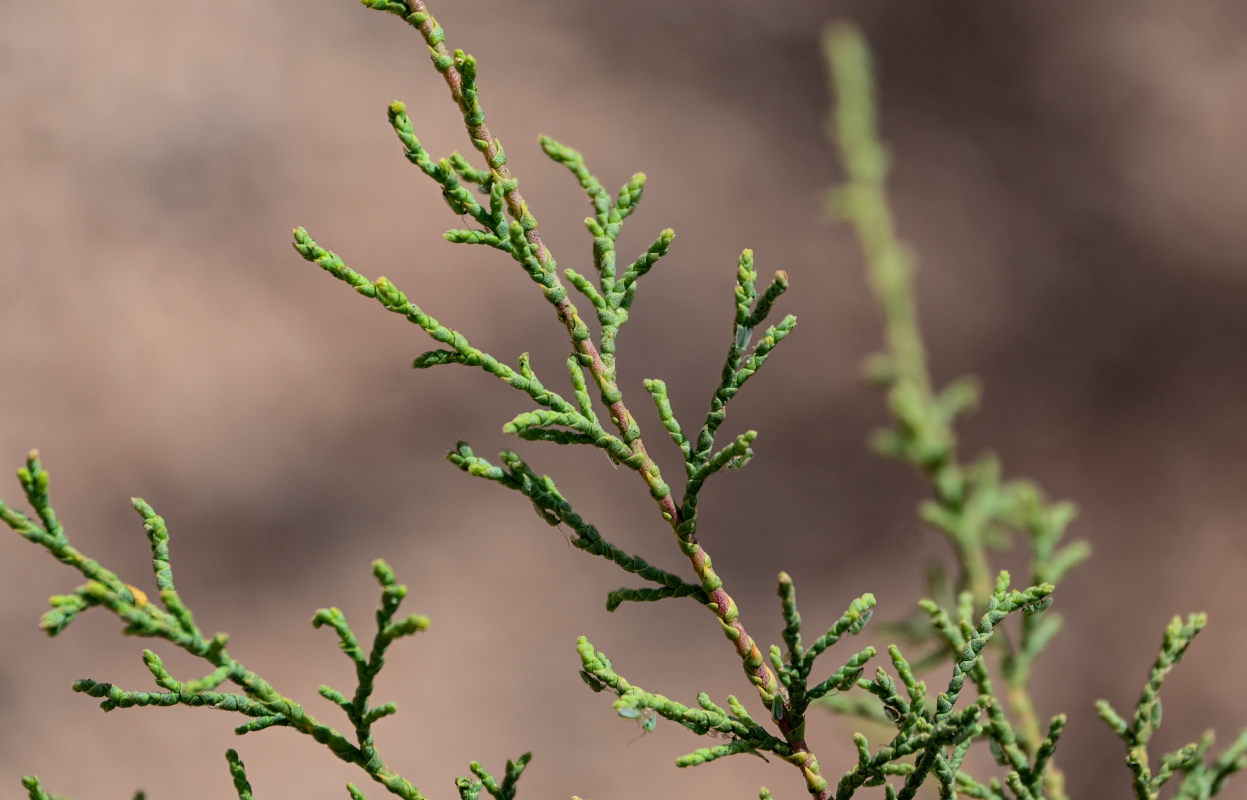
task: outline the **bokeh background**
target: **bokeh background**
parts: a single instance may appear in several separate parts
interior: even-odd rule
[[[875,591],[884,619],[909,613],[930,563],[949,558],[942,541],[913,518],[923,482],[863,445],[884,412],[857,370],[880,336],[850,233],[825,219],[821,198],[839,172],[823,129],[829,99],[816,36],[835,19],[858,20],[877,49],[900,226],[921,256],[921,311],[938,377],[977,372],[988,386],[983,410],[964,427],[966,452],[998,450],[1009,474],[1030,476],[1083,508],[1072,533],[1092,541],[1097,557],[1070,577],[1056,600],[1068,626],[1037,668],[1038,708],[1072,715],[1060,756],[1075,797],[1128,798],[1122,747],[1091,710],[1097,696],[1131,706],[1171,614],[1206,609],[1213,622],[1167,685],[1162,750],[1216,725],[1226,742],[1247,722],[1247,699],[1233,688],[1247,652],[1241,585],[1247,570],[1247,363],[1247,171],[1241,168],[1247,124],[1247,6],[1233,3],[732,2],[479,2],[435,5],[451,43],[479,56],[485,107],[561,264],[583,268],[589,257],[581,190],[535,146],[540,131],[580,148],[608,186],[643,168],[652,179],[621,247],[637,252],[668,224],[679,233],[673,252],[645,281],[621,345],[621,380],[667,471],[677,467],[639,383],[664,376],[686,421],[703,412],[727,342],[736,254],[753,246],[763,273],[786,268],[795,287],[782,303],[802,324],[735,403],[725,431],[759,429],[754,464],[713,482],[704,496],[703,540],[760,639],[777,641],[776,571],[794,574],[810,628],[829,623],[856,594]],[[602,609],[622,575],[572,549],[518,497],[452,469],[442,455],[461,436],[486,455],[513,444],[498,428],[530,403],[475,370],[406,368],[428,339],[295,256],[286,232],[299,223],[367,275],[389,274],[416,302],[502,358],[527,350],[554,385],[568,344],[528,278],[495,253],[445,244],[439,232],[457,224],[432,184],[404,161],[383,112],[400,97],[433,154],[466,147],[458,119],[412,30],[346,0],[158,4],[119,0],[104,4],[4,3],[0,8],[0,409],[0,457],[13,467],[36,445],[52,472],[55,503],[75,542],[137,582],[148,580],[145,537],[126,499],[141,494],[169,520],[180,587],[206,629],[231,631],[234,654],[328,721],[336,714],[314,691],[324,681],[348,690],[352,673],[330,634],[307,624],[315,608],[336,603],[364,630],[377,598],[368,563],[383,554],[411,587],[410,606],[433,617],[433,630],[395,649],[377,695],[401,710],[377,729],[387,759],[432,797],[448,797],[470,758],[493,767],[529,748],[536,757],[521,787],[524,797],[752,797],[762,782],[789,799],[803,795],[796,771],[745,757],[681,772],[670,761],[699,742],[667,723],[646,737],[576,680],[575,636],[586,632],[638,685],[691,701],[696,690],[749,693],[716,624],[691,602]],[[236,740],[231,716],[186,708],[102,713],[67,687],[82,675],[148,687],[139,647],[97,611],[51,642],[34,627],[47,596],[76,586],[76,576],[11,534],[0,541],[0,796],[17,797],[19,774],[37,771],[53,790],[77,797],[232,797],[222,751],[239,746],[260,797],[339,798],[356,775],[309,740],[280,730]],[[684,566],[638,480],[593,454],[522,442],[522,449],[610,539],[673,569]],[[828,774],[848,768],[852,724],[817,716],[810,732]],[[177,673],[200,669],[162,646]]]

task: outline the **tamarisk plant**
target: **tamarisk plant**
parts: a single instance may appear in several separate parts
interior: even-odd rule
[[[920,504],[919,516],[951,542],[959,569],[955,598],[948,578],[937,568],[931,578],[933,598],[920,602],[924,624],[900,627],[918,641],[934,641],[933,663],[964,647],[976,606],[990,605],[989,551],[1009,546],[1011,532],[1022,533],[1027,546],[1031,582],[1052,587],[1091,553],[1086,541],[1060,542],[1077,509],[1069,502],[1048,502],[1039,488],[1024,480],[1002,480],[999,460],[989,454],[963,464],[957,456],[954,421],[978,405],[980,390],[976,380],[964,376],[937,390],[929,374],[915,300],[912,253],[896,235],[886,191],[888,155],[878,135],[869,53],[858,31],[844,25],[829,32],[823,43],[838,106],[830,121],[848,181],[829,195],[829,211],[853,226],[868,267],[868,278],[884,319],[886,350],[866,361],[866,377],[885,391],[894,426],[876,433],[871,442],[880,454],[912,465],[929,479],[934,497]],[[968,669],[981,701],[989,700],[981,732],[998,764],[1009,769],[1003,786],[995,779],[985,786],[962,771],[953,780],[963,794],[979,798],[1017,798],[1065,798],[1064,777],[1050,760],[1068,719],[1063,713],[1053,717],[1042,735],[1029,690],[1033,663],[1062,626],[1061,616],[1046,611],[1051,596],[1024,609],[1017,638],[994,637],[1006,693],[997,696],[986,662],[981,660]],[[1229,775],[1247,766],[1247,729],[1210,767],[1202,763],[1213,743],[1213,733],[1167,757],[1155,776],[1148,770],[1146,743],[1160,721],[1158,690],[1163,679],[1204,624],[1204,614],[1171,622],[1131,726],[1120,720],[1104,700],[1097,705],[1101,716],[1127,744],[1136,797],[1152,799],[1176,769],[1187,774],[1177,798],[1215,797]],[[871,709],[835,695],[823,703],[842,711],[868,716]],[[897,711],[885,703],[889,718]]]
[[[593,447],[639,476],[692,571],[688,579],[620,549],[576,512],[552,479],[509,450],[492,463],[461,441],[447,456],[456,467],[524,495],[542,521],[570,528],[574,547],[614,563],[638,583],[608,593],[608,612],[628,603],[690,598],[709,611],[727,639],[763,713],[731,694],[723,707],[702,691],[690,705],[630,683],[586,636],[579,639],[580,677],[593,692],[610,694],[616,714],[651,730],[664,719],[707,739],[675,762],[684,768],[743,753],[795,766],[812,798],[846,800],[865,787],[882,787],[886,798],[914,798],[922,785],[933,784],[941,798],[1064,799],[1064,782],[1052,759],[1067,719],[1057,714],[1042,731],[1028,691],[1033,663],[1061,626],[1049,609],[1056,584],[1090,552],[1083,542],[1060,543],[1074,512],[1070,503],[1051,503],[1030,483],[1002,479],[998,462],[988,455],[964,464],[957,455],[953,422],[977,402],[976,384],[965,378],[937,391],[929,376],[917,321],[909,253],[895,236],[885,191],[886,156],[877,136],[868,57],[858,34],[841,27],[826,39],[838,106],[833,121],[849,181],[832,195],[833,210],[854,225],[866,255],[871,283],[884,315],[886,350],[869,363],[868,374],[886,391],[894,426],[875,437],[876,449],[923,471],[935,494],[920,515],[950,540],[959,569],[955,581],[938,574],[916,624],[895,628],[931,652],[911,662],[895,644],[887,649],[891,668],[863,677],[877,650],[867,646],[816,670],[816,661],[844,638],[859,635],[873,617],[874,595],[861,595],[815,639],[805,641],[792,577],[778,575],[782,645],[763,649],[713,566],[699,529],[698,498],[711,476],[747,465],[758,433],[749,430],[719,441],[728,405],[796,326],[795,316],[768,321],[789,280],[781,270],[761,289],[752,251],[744,250],[736,263],[733,318],[724,365],[699,428],[680,423],[661,379],[646,379],[643,385],[685,469],[682,489],[672,489],[655,463],[616,376],[616,342],[642,279],[671,248],[675,233],[666,228],[625,267],[617,261],[617,237],[642,198],[647,176],[638,172],[614,195],[590,172],[581,153],[546,136],[539,140],[544,153],[570,171],[590,201],[591,270],[559,269],[481,107],[476,59],[445,45],[445,34],[422,0],[363,0],[365,6],[397,16],[418,31],[462,116],[477,158],[457,152],[436,160],[423,148],[402,102],[392,102],[387,115],[408,160],[435,182],[451,211],[476,225],[444,233],[449,242],[487,246],[508,255],[535,282],[569,337],[568,396],[548,387],[523,353],[513,365],[473,346],[464,334],[437,321],[384,276],[369,280],[297,227],[293,243],[300,256],[422,329],[438,346],[413,360],[417,370],[454,363],[482,369],[523,394],[535,405],[502,426],[522,440]],[[357,675],[351,694],[323,685],[319,693],[347,716],[349,735],[322,722],[228,654],[226,634],[205,635],[174,585],[166,523],[145,501],[134,499],[151,547],[158,602],[72,546],[50,503],[48,474],[34,451],[17,474],[33,517],[0,502],[0,520],[83,575],[87,583],[52,599],[40,626],[56,636],[89,607],[103,607],[122,620],[127,634],[163,640],[206,662],[206,674],[185,681],[174,677],[152,649],[142,653],[158,691],[126,690],[106,681],[79,680],[73,690],[100,699],[103,710],[141,706],[204,706],[243,715],[238,735],[283,726],[308,735],[399,798],[423,799],[415,784],[385,765],[372,726],[396,711],[394,703],[373,703],[374,686],[392,643],[429,627],[426,616],[397,614],[407,591],[384,560],[372,563],[382,596],[368,649],[338,608],[316,611],[313,625],[332,628]],[[1211,733],[1149,768],[1147,742],[1160,721],[1158,688],[1204,621],[1199,615],[1172,625],[1130,724],[1102,702],[1099,713],[1128,745],[1135,796],[1150,799],[1178,771],[1183,774],[1180,798],[1212,798],[1247,761],[1247,732],[1210,765]],[[806,738],[807,716],[814,705],[886,723],[894,730],[885,743],[855,733],[856,762],[831,781]],[[530,754],[508,762],[500,780],[475,761],[455,785],[462,800],[512,800]],[[1010,531],[1025,535],[1031,555],[1027,588],[1013,589],[1008,572],[992,572],[989,551],[1007,543]],[[984,740],[1006,774],[981,781],[962,768],[971,746]],[[225,755],[239,800],[254,797],[243,762],[232,748]],[[31,800],[50,799],[35,776],[22,779]],[[933,693],[919,675],[939,668],[944,689]],[[596,330],[582,316],[568,285],[594,310]],[[999,635],[1010,616],[1021,617],[1017,636]],[[366,797],[356,784],[346,785],[351,799]],[[994,671],[1004,678],[1004,695],[993,684]]]

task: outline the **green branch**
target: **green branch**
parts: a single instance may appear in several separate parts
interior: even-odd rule
[[[132,503],[142,518],[152,553],[152,566],[160,604],[72,546],[56,516],[48,496],[49,476],[33,450],[17,475],[38,522],[0,501],[0,518],[15,531],[81,573],[88,581],[71,594],[54,596],[40,626],[51,636],[58,635],[83,611],[94,606],[107,609],[125,624],[125,633],[165,641],[208,663],[212,671],[188,682],[173,677],[155,651],[144,649],[143,661],[160,691],[128,691],[108,682],[82,678],[74,683],[73,690],[101,700],[104,711],[120,708],[181,705],[237,713],[248,719],[234,730],[240,735],[274,727],[289,727],[326,746],[339,759],[354,764],[396,796],[409,800],[424,800],[416,786],[387,767],[373,742],[372,725],[395,711],[394,704],[370,705],[376,679],[392,642],[428,628],[428,617],[413,614],[396,620],[396,614],[407,591],[384,561],[374,561],[373,572],[383,591],[376,617],[377,629],[367,655],[339,609],[318,610],[312,624],[334,628],[341,648],[356,666],[357,686],[350,698],[326,685],[319,692],[345,712],[355,731],[354,742],[314,716],[228,654],[226,633],[205,637],[175,586],[169,551],[169,533],[165,522],[145,501],[136,498]],[[252,796],[242,763],[232,750],[226,755],[240,800],[247,800]],[[22,780],[32,798],[47,798],[35,777]],[[226,682],[238,687],[238,692],[215,691]]]
[[[1229,777],[1247,767],[1247,729],[1217,758],[1210,763],[1205,760],[1215,740],[1212,730],[1205,732],[1199,740],[1162,757],[1154,770],[1149,761],[1148,743],[1162,721],[1160,689],[1169,673],[1182,658],[1194,638],[1208,622],[1205,614],[1190,614],[1186,621],[1175,616],[1166,629],[1161,648],[1129,722],[1119,715],[1107,700],[1099,700],[1096,705],[1099,715],[1127,746],[1126,763],[1133,776],[1132,786],[1136,800],[1157,800],[1162,787],[1176,775],[1181,774],[1182,782],[1174,800],[1207,800],[1218,795]]]
[[[978,405],[979,385],[971,378],[961,378],[938,390],[930,376],[918,318],[912,252],[899,238],[887,194],[888,154],[878,134],[877,112],[869,54],[860,34],[847,25],[830,30],[824,42],[836,102],[831,122],[847,181],[830,195],[829,211],[852,225],[867,264],[870,286],[884,319],[885,350],[868,361],[867,373],[886,393],[894,425],[874,435],[873,446],[884,455],[910,464],[929,478],[935,498],[922,504],[920,516],[947,537],[954,548],[959,570],[958,589],[968,591],[974,605],[982,609],[992,591],[989,550],[1008,545],[1008,531],[1020,531],[1028,538],[1032,584],[1055,583],[1090,553],[1084,541],[1057,546],[1075,511],[1071,503],[1048,503],[1037,488],[1023,481],[1001,482],[999,465],[990,454],[966,464],[958,459],[955,420]],[[1017,747],[1033,757],[1043,741],[1029,690],[1032,663],[1060,628],[1060,617],[1050,616],[1041,621],[1025,619],[1017,646],[1000,639],[1009,702],[1018,720]],[[1057,800],[1064,797],[1062,773],[1050,767],[1046,789]],[[991,713],[1002,717],[1004,712],[996,706]]]

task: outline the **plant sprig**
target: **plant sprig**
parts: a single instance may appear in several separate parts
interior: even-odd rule
[[[900,791],[888,784],[886,796],[909,800],[932,774],[936,778],[942,797],[955,796],[958,781],[967,782],[959,767],[971,741],[985,732],[979,716],[992,711],[992,697],[981,693],[976,702],[958,712],[955,707],[967,679],[983,669],[982,654],[1001,622],[1011,614],[1040,606],[1054,591],[1051,585],[1033,586],[1023,591],[1009,590],[1009,573],[1000,573],[986,609],[976,625],[967,621],[958,640],[952,675],[944,692],[935,697],[933,707],[928,707],[926,685],[916,677],[908,661],[894,645],[888,651],[906,692],[903,697],[891,677],[880,668],[871,682],[860,678],[857,683],[881,701],[887,719],[898,729],[892,740],[871,755],[865,735],[855,734],[859,755],[858,765],[841,779],[836,795],[838,800],[849,798],[860,786],[883,785],[889,776],[900,775],[904,778]],[[913,756],[913,763],[898,763],[900,758]]]
[[[546,154],[569,169],[588,197],[595,213],[584,222],[593,239],[593,279],[569,268],[560,275],[554,257],[541,238],[536,219],[519,190],[519,181],[509,172],[502,146],[487,124],[479,93],[477,60],[463,51],[446,48],[444,32],[421,0],[363,0],[366,6],[396,15],[419,31],[460,112],[473,147],[483,155],[486,167],[473,166],[461,153],[434,160],[420,143],[402,102],[391,103],[388,116],[409,161],[437,183],[452,213],[475,220],[477,229],[451,229],[444,238],[454,243],[486,245],[508,254],[537,285],[569,334],[572,351],[568,364],[575,404],[545,387],[523,355],[516,369],[470,345],[466,337],[429,316],[386,278],[368,279],[346,266],[340,257],[317,244],[303,228],[295,229],[295,249],[305,258],[414,323],[444,347],[424,353],[413,362],[419,368],[455,363],[480,367],[531,396],[540,408],[517,415],[503,429],[528,440],[593,445],[641,476],[697,576],[692,584],[650,567],[647,561],[620,553],[574,516],[548,478],[538,478],[512,453],[503,453],[506,472],[478,458],[462,443],[449,458],[470,474],[500,482],[527,495],[546,522],[567,522],[578,532],[574,543],[658,584],[658,588],[623,588],[609,595],[608,608],[624,602],[694,596],[713,612],[765,705],[789,705],[787,694],[743,623],[738,609],[697,536],[697,498],[706,480],[721,469],[743,467],[751,457],[756,431],[746,431],[715,451],[715,433],[724,420],[728,402],[792,330],[797,320],[792,315],[767,328],[755,347],[749,348],[754,328],[762,324],[789,283],[781,271],[759,296],[751,251],[744,251],[737,266],[736,310],[728,355],[706,419],[693,442],[685,439],[660,380],[646,381],[665,428],[684,456],[687,482],[679,503],[646,448],[640,426],[626,405],[615,375],[616,340],[635,296],[637,282],[668,252],[674,235],[670,228],[661,232],[650,247],[620,273],[616,259],[616,241],[625,219],[635,211],[645,188],[646,175],[637,172],[613,198],[589,170],[581,153],[547,136],[539,140]],[[787,724],[787,713],[776,720],[803,771],[811,795],[826,800],[829,791],[803,738]],[[600,325],[596,340],[565,288],[564,279],[585,297],[595,310]],[[615,432],[608,432],[593,410],[587,379],[592,378]]]
[[[49,636],[60,635],[79,614],[92,607],[103,607],[123,622],[125,634],[163,640],[208,664],[208,673],[189,680],[176,679],[153,650],[143,650],[143,660],[159,691],[127,690],[108,682],[82,678],[73,684],[74,691],[102,700],[101,709],[183,705],[237,713],[249,718],[234,729],[239,736],[272,727],[291,728],[326,746],[339,759],[359,766],[369,777],[403,800],[424,800],[416,786],[387,766],[373,740],[372,725],[396,711],[394,703],[371,704],[372,695],[389,647],[397,640],[427,629],[429,618],[416,614],[395,618],[408,589],[398,582],[393,571],[382,559],[373,562],[373,573],[383,591],[376,617],[376,630],[367,654],[340,609],[320,609],[312,619],[316,628],[327,625],[337,632],[341,649],[355,664],[357,684],[351,697],[324,685],[319,693],[344,711],[354,730],[354,740],[323,723],[229,654],[227,633],[204,634],[175,586],[169,551],[169,534],[165,521],[141,498],[131,502],[142,518],[151,550],[158,602],[73,546],[49,501],[49,475],[33,450],[17,476],[35,516],[34,520],[0,500],[0,519],[16,532],[82,574],[88,581],[69,594],[53,596],[40,624]],[[239,800],[250,800],[253,794],[242,762],[232,749],[226,755]],[[35,776],[22,779],[33,800],[48,799]],[[217,691],[228,682],[241,691]],[[357,787],[348,786],[351,797],[363,797]]]
[[[1216,739],[1213,731],[1207,731],[1196,741],[1163,756],[1154,768],[1150,762],[1148,743],[1162,721],[1161,687],[1169,673],[1181,660],[1192,641],[1207,624],[1206,614],[1190,614],[1185,621],[1176,615],[1166,628],[1161,648],[1129,722],[1122,718],[1107,700],[1097,700],[1096,708],[1100,716],[1127,746],[1126,763],[1133,777],[1132,787],[1136,800],[1157,800],[1162,787],[1180,773],[1182,779],[1174,800],[1207,800],[1219,794],[1230,776],[1247,768],[1247,729],[1243,730],[1231,745],[1218,757],[1210,762],[1205,761]]]
[[[982,609],[992,593],[989,550],[1006,546],[1010,530],[1026,535],[1030,552],[1030,582],[1035,585],[1056,584],[1091,552],[1085,541],[1057,545],[1076,512],[1071,502],[1048,503],[1039,489],[1027,481],[1002,481],[998,460],[988,453],[967,464],[959,460],[954,422],[977,405],[981,391],[975,379],[962,377],[938,390],[931,379],[919,324],[913,280],[913,254],[898,237],[887,194],[888,155],[877,131],[877,113],[868,51],[859,33],[847,25],[830,30],[824,42],[836,101],[831,123],[847,176],[846,183],[830,194],[829,211],[853,226],[867,263],[870,286],[884,317],[885,351],[867,361],[867,376],[885,391],[893,427],[876,433],[871,443],[881,454],[911,464],[929,478],[935,497],[921,504],[918,515],[948,538],[954,550],[959,571],[956,587],[961,593],[960,605]],[[1037,792],[1026,765],[1044,756],[1045,790],[1051,798],[1064,798],[1063,776],[1050,762],[1050,749],[1063,723],[1052,722],[1046,735],[1041,733],[1029,689],[1032,664],[1062,626],[1059,615],[1024,615],[1018,641],[997,637],[1009,703],[1018,722],[1009,723],[999,702],[990,706],[992,741],[1009,755],[1005,761]],[[957,640],[937,626],[935,650],[922,666],[938,662],[957,648]],[[981,697],[996,697],[984,665],[975,674]],[[939,602],[928,599],[922,606],[933,622]],[[933,580],[932,592],[947,583],[938,569]]]

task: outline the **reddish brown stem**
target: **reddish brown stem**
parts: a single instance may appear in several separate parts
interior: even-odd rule
[[[671,526],[709,598],[708,606],[715,614],[741,660],[747,676],[769,708],[777,694],[787,708],[787,696],[739,617],[737,606],[712,570],[710,557],[699,544],[694,533],[681,533],[682,517],[657,465],[648,454],[632,415],[626,406],[606,364],[590,338],[575,335],[585,325],[564,289],[556,293],[562,297],[554,304],[558,317],[567,329],[577,353],[598,384],[614,423],[629,446],[636,462],[635,469],[645,480],[665,519]],[[788,760],[802,770],[811,794],[821,800],[827,800],[833,795],[803,737],[797,737],[786,715],[776,723],[795,753]],[[539,264],[546,267],[554,261],[515,182],[504,195],[505,204],[512,218],[524,224],[526,237]],[[406,21],[418,28],[437,60],[448,60],[452,55],[441,41],[442,31],[422,0],[404,0],[411,12]],[[500,147],[482,118],[478,124],[464,123],[472,139],[486,143],[483,154],[490,165],[497,163]],[[470,110],[464,96],[462,75],[453,63],[442,72],[454,100],[465,116]],[[513,178],[504,163],[494,168],[504,182]],[[560,278],[551,271],[555,287],[562,289]]]

